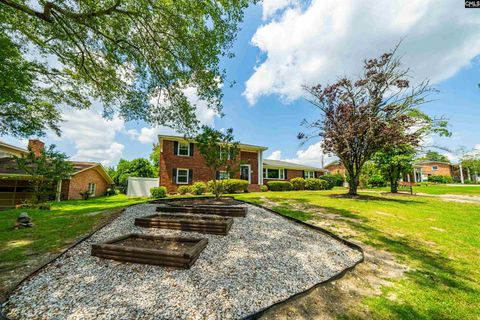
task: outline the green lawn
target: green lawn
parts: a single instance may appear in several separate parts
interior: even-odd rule
[[[255,193],[236,195],[238,199],[261,203],[267,198],[277,203],[276,210],[283,214],[302,220],[315,219],[315,214],[303,212],[298,209],[298,205],[314,205],[323,212],[337,214],[349,219],[342,220],[359,235],[355,238],[362,242],[394,253],[398,260],[412,268],[401,280],[395,280],[394,286],[384,288],[381,296],[368,297],[364,302],[376,319],[480,319],[480,205],[445,201],[433,197],[400,195],[396,196],[366,193],[364,199],[354,199],[336,196],[345,190],[328,191],[277,192]],[[392,300],[387,297],[393,295],[398,298]],[[435,186],[437,193],[442,188]],[[344,315],[348,319],[354,316]]]
[[[19,269],[37,263],[39,259],[50,253],[57,253],[81,236],[86,234],[101,222],[115,214],[114,210],[128,205],[145,201],[145,199],[128,197],[124,195],[115,195],[117,196],[93,198],[88,200],[71,200],[58,203],[54,202],[50,211],[25,209],[16,209],[0,211],[0,298],[19,274]],[[33,221],[34,227],[30,228],[14,230],[13,227],[20,212],[27,212]]]
[[[420,193],[436,195],[450,194],[457,195],[461,195],[480,196],[480,185],[445,185],[439,184],[441,185],[431,185],[413,186],[413,193]],[[384,188],[377,188],[373,190],[390,191],[389,186]]]

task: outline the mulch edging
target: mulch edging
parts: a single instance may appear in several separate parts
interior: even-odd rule
[[[52,262],[54,262],[64,255],[71,249],[72,249],[85,241],[90,238],[96,233],[111,223],[114,219],[118,218],[128,207],[138,204],[132,204],[122,208],[115,216],[116,217],[111,217],[96,227],[88,234],[80,238],[75,241],[60,253],[54,256],[41,265],[28,275],[22,279],[14,286],[8,292],[5,299],[0,302],[0,320],[10,320],[3,312],[3,307],[4,303],[8,300],[10,295],[20,286],[26,281],[39,272]]]
[[[289,302],[299,297],[307,295],[317,288],[333,281],[341,278],[348,272],[354,269],[356,266],[364,261],[364,250],[358,245],[340,237],[332,232],[320,227],[312,225],[302,221],[281,214],[271,209],[258,204],[232,198],[243,203],[255,206],[295,223],[299,224],[327,235],[356,251],[361,252],[361,259],[354,264],[328,279],[316,284],[304,291],[293,295],[286,299],[278,302],[253,314],[244,317],[243,320],[251,320],[260,318],[263,315],[279,306]],[[39,267],[34,271],[17,283],[8,293],[5,300],[0,302],[0,320],[9,320],[2,311],[3,304],[7,301],[9,296],[23,283],[39,272],[49,264],[55,261],[72,249],[91,237],[97,232],[111,223],[114,219],[109,219],[109,220],[96,227],[91,233],[77,240],[63,251]],[[158,199],[160,200],[148,201],[145,203],[158,204],[163,201],[168,202],[174,199]],[[136,204],[132,204],[122,209],[116,217],[120,216],[127,208]],[[200,198],[212,198],[210,197],[197,197]],[[181,200],[181,197],[174,200]],[[183,198],[186,200],[189,198]]]
[[[335,280],[342,278],[347,272],[351,271],[359,264],[363,262],[365,258],[364,251],[360,246],[354,243],[342,238],[328,230],[293,218],[291,217],[285,216],[271,209],[255,203],[251,203],[243,200],[235,199],[238,201],[258,207],[283,218],[290,220],[290,221],[304,226],[315,230],[325,234],[331,237],[354,250],[355,250],[361,253],[361,259],[351,266],[343,270],[337,274],[328,279],[316,284],[304,291],[293,295],[286,299],[278,302],[253,314],[247,316],[242,319],[245,320],[253,320],[259,318],[266,313],[274,309],[299,297],[305,296],[307,295],[317,288],[327,284]]]

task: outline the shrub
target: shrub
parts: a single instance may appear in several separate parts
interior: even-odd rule
[[[333,174],[335,175],[329,174],[321,176],[321,179],[327,181],[328,185],[327,189],[331,189],[336,186],[342,186],[344,181],[344,179],[342,175],[338,174]]]
[[[386,182],[382,175],[377,174],[373,174],[367,181],[367,183],[366,187],[371,188],[379,187],[383,187],[386,186]]]
[[[207,189],[207,185],[203,182],[196,182],[191,186],[190,191],[192,194],[199,195],[204,194]]]
[[[106,196],[112,196],[116,194],[116,190],[113,188],[108,188],[106,192]]]
[[[305,180],[305,189],[310,190],[326,190],[328,187],[328,182],[325,180],[317,178],[308,178],[306,179]]]
[[[219,192],[217,193],[222,194],[224,191],[224,187],[225,183],[223,183],[227,180],[216,180],[217,182],[217,187],[219,190]],[[216,194],[214,187],[213,180],[211,180],[207,182],[207,188],[208,192],[210,192]]]
[[[227,180],[223,180],[224,188],[225,192],[227,193],[246,192],[247,192],[248,185],[248,181],[239,179],[225,179]]]
[[[182,195],[186,194],[191,192],[191,187],[186,185],[182,185],[177,188],[177,193],[181,194]]]
[[[306,183],[304,178],[298,177],[290,180],[290,181],[292,185],[294,190],[304,190],[305,188],[305,183]]]
[[[450,176],[436,175],[432,175],[428,177],[428,182],[439,183],[443,183],[443,184],[447,183],[451,183],[453,181],[451,177]]]
[[[162,198],[166,197],[167,193],[167,191],[166,187],[162,186],[158,187],[154,187],[150,189],[151,196],[156,199],[161,198]]]
[[[261,192],[267,192],[268,191],[268,187],[266,185],[262,185],[260,186]]]
[[[293,186],[291,182],[287,181],[269,181],[268,183],[267,181],[268,189],[271,191],[289,191],[293,189]]]

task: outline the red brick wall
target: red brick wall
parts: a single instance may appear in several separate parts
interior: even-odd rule
[[[285,180],[290,180],[294,178],[301,177],[303,178],[303,170],[287,169],[287,179]],[[264,184],[267,184],[268,181],[280,181],[276,179],[267,179],[263,178]],[[324,174],[324,173],[320,171],[316,171],[315,173],[316,177],[319,177]]]
[[[178,185],[172,181],[172,172],[173,168],[183,168],[193,170],[193,176],[192,183],[199,182],[206,182],[215,178],[215,173],[212,173],[210,168],[206,164],[203,157],[196,146],[194,144],[194,149],[193,156],[178,156],[174,154],[174,141],[168,140],[163,140],[162,151],[160,155],[159,171],[160,185],[165,186],[170,193],[176,192]],[[242,163],[250,164],[252,173],[251,180],[252,184],[258,184],[258,153],[241,151],[240,156]],[[239,178],[240,174],[239,171],[235,173],[235,178]]]
[[[431,163],[427,164],[423,164],[421,165],[422,173],[423,174],[427,176],[430,175],[435,175],[450,176],[451,178],[452,174],[451,166],[450,164],[438,163]],[[439,170],[432,170],[432,166],[437,166]]]
[[[101,196],[105,194],[109,184],[95,168],[92,168],[77,174],[72,177],[67,184],[69,186],[64,188],[68,190],[64,190],[63,183],[64,185],[65,181],[62,182],[62,195],[66,195],[66,199],[81,199],[80,191],[81,192],[87,191],[89,183],[96,183],[96,191],[95,196]]]

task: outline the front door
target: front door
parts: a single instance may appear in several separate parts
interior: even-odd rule
[[[247,180],[250,184],[251,182],[251,176],[250,172],[251,170],[250,165],[241,165],[240,168],[240,179],[245,180]]]

